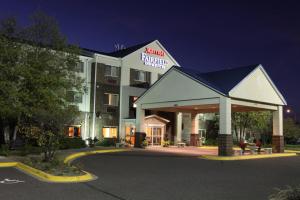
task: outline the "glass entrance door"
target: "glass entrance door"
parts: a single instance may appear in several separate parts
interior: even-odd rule
[[[155,145],[161,145],[161,135],[162,131],[161,128],[157,127],[152,127],[152,144]]]
[[[149,145],[161,145],[162,129],[162,127],[147,127],[146,130],[146,138],[148,142]]]

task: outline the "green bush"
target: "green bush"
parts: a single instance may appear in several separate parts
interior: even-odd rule
[[[288,186],[284,189],[277,189],[277,192],[273,194],[269,197],[269,200],[299,200],[300,198],[300,186],[292,188],[293,187]]]
[[[20,154],[21,156],[25,156],[29,154],[40,154],[42,151],[41,147],[37,146],[32,146],[34,145],[28,144],[26,143],[20,150]]]
[[[95,146],[105,146],[103,147],[115,146],[116,144],[116,139],[114,138],[104,138],[95,143]]]
[[[0,146],[0,155],[3,156],[8,156],[10,152],[9,147],[9,145],[8,144],[4,144]]]
[[[170,141],[166,140],[168,141],[163,141],[162,146],[165,147],[169,147],[170,145]]]
[[[218,143],[216,139],[212,139],[210,138],[205,140],[205,144],[203,145],[214,146],[218,144]]]
[[[76,137],[72,138],[68,137],[64,137],[59,141],[60,145],[59,143],[59,149],[74,149],[85,148],[86,146],[85,141],[80,137]]]

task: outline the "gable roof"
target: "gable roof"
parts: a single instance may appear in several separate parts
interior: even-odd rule
[[[169,120],[154,114],[152,115],[145,116],[145,119],[155,118],[166,123],[169,123],[171,121]]]
[[[147,90],[138,98],[136,102],[140,100],[150,89],[160,82],[161,79],[169,74],[170,71],[175,70],[180,72],[193,79],[203,85],[225,96],[230,96],[229,92],[238,85],[256,69],[260,68],[271,85],[284,104],[286,106],[286,101],[264,69],[261,64],[256,64],[240,67],[216,71],[203,73],[193,69],[184,68],[176,66],[174,66],[165,73],[162,78],[158,80]]]
[[[207,85],[224,94],[228,95],[230,90],[234,87],[240,82],[250,73],[260,65],[258,64],[254,64],[256,65],[252,65],[234,68],[221,70],[217,71],[202,73],[196,70],[184,68],[177,68],[181,71],[185,73],[199,81]]]

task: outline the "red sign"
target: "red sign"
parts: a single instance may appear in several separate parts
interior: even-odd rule
[[[146,47],[145,53],[150,54],[154,54],[155,55],[162,56],[162,58],[165,54],[165,52],[161,50],[155,50],[151,48]]]

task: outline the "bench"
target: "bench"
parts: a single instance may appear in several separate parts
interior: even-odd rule
[[[250,149],[251,154],[255,154],[259,152],[258,151],[259,147],[255,146],[249,146],[246,148]],[[261,147],[260,152],[264,152],[268,154],[272,154],[272,148],[262,148]]]
[[[116,148],[125,147],[125,143],[116,143]]]
[[[272,154],[272,148],[262,148],[261,150],[266,152],[268,154]]]
[[[187,145],[185,143],[179,142],[178,144],[177,142],[177,147],[185,147]]]

